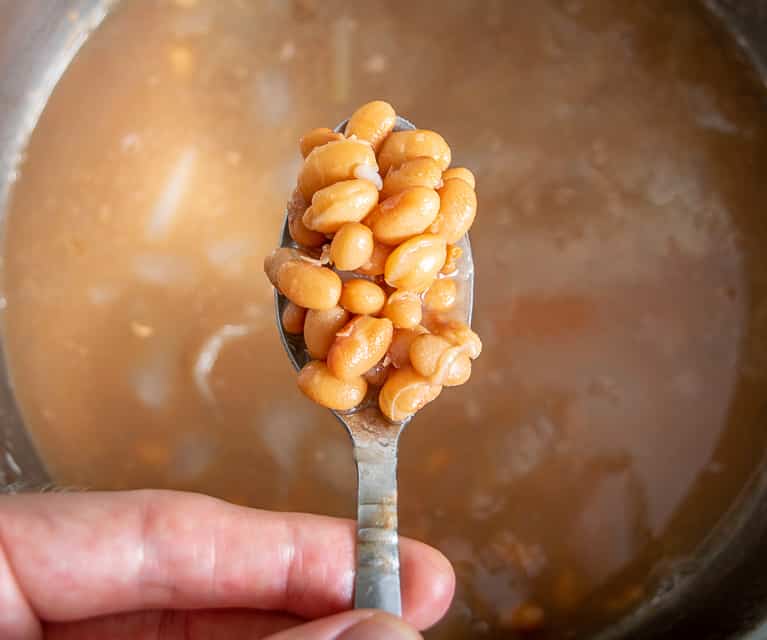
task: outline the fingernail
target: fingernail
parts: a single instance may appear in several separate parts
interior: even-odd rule
[[[422,640],[422,635],[397,617],[386,613],[377,613],[353,626],[340,635],[337,640]]]

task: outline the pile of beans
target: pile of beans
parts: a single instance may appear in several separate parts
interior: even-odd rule
[[[390,421],[402,422],[438,396],[444,387],[465,384],[482,347],[479,337],[464,323],[450,318],[457,301],[456,269],[462,251],[455,245],[469,229],[476,215],[475,177],[467,168],[450,168],[451,150],[440,134],[427,130],[393,131],[397,117],[391,104],[376,100],[360,107],[351,117],[343,135],[326,128],[313,129],[299,140],[304,161],[296,187],[287,205],[288,227],[296,248],[279,248],[266,258],[264,268],[272,284],[289,300],[280,318],[286,333],[303,335],[310,362],[299,372],[298,385],[304,394],[322,406],[341,411],[353,410],[366,398],[369,388],[377,390],[380,410]]]

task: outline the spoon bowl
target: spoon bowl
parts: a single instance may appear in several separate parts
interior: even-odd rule
[[[397,524],[397,486],[396,473],[398,440],[401,433],[413,417],[394,424],[380,412],[377,402],[377,389],[373,389],[359,406],[348,412],[332,411],[351,437],[358,476],[357,554],[354,604],[356,608],[377,608],[401,616],[401,604]],[[474,270],[470,242],[467,234],[457,243],[462,251],[454,278],[458,286],[458,300],[455,306],[461,316],[455,317],[471,325],[474,290]],[[282,328],[281,313],[289,301],[275,289],[275,306],[280,339],[292,365],[298,371],[311,360],[307,352],[303,337],[287,334]],[[297,247],[290,235],[286,214],[279,243],[281,247]],[[398,116],[394,131],[411,130],[417,128],[410,121]],[[344,120],[335,128],[335,132],[343,132],[349,120]]]

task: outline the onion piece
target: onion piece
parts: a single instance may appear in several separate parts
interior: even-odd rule
[[[166,182],[162,191],[153,208],[146,225],[145,234],[148,240],[153,241],[160,240],[166,236],[170,229],[178,212],[181,201],[187,190],[197,158],[197,150],[192,147],[184,150],[174,166]]]
[[[190,286],[196,281],[197,275],[193,266],[186,258],[169,254],[141,254],[134,257],[133,270],[138,279],[147,284],[165,286]]]
[[[240,275],[245,267],[247,259],[254,255],[257,251],[257,247],[251,239],[244,237],[235,236],[230,238],[217,242],[208,246],[205,251],[208,263],[221,272],[221,274],[227,277],[235,277]]]
[[[171,349],[162,349],[156,352],[149,354],[145,361],[131,376],[131,383],[138,398],[145,407],[155,410],[159,410],[164,408],[170,395],[172,386],[171,377],[173,373],[174,355]]]
[[[18,464],[9,451],[4,451],[4,457],[6,465],[16,476],[22,476],[22,469]]]
[[[233,325],[227,324],[209,336],[202,346],[195,360],[193,371],[194,382],[201,396],[211,405],[216,405],[215,396],[210,386],[209,377],[224,346],[236,339],[244,337],[251,333],[252,329],[246,325]]]
[[[155,333],[155,329],[150,325],[144,324],[133,320],[130,324],[131,332],[137,337],[142,338],[146,338],[151,337]]]
[[[93,285],[87,288],[86,293],[90,303],[97,306],[106,305],[116,300],[120,295],[120,291],[118,287],[108,284],[101,285]]]
[[[170,465],[170,475],[174,480],[189,481],[197,478],[209,468],[216,456],[216,448],[214,440],[209,434],[201,433],[186,433],[176,445]]]
[[[234,237],[217,242],[207,247],[206,252],[206,256],[210,264],[216,267],[223,268],[234,262],[238,261],[254,253],[256,249],[253,241],[245,237]]]

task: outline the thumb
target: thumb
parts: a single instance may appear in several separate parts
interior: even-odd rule
[[[400,618],[380,611],[372,610],[354,610],[310,622],[270,636],[266,640],[422,640],[422,636]]]

